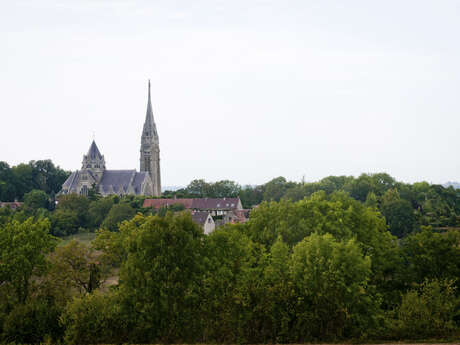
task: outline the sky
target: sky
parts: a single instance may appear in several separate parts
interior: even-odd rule
[[[387,172],[398,180],[407,182],[424,181],[435,183],[460,180],[460,93],[460,1],[386,0],[260,1],[122,0],[16,0],[0,2],[0,159],[14,165],[32,160],[49,159],[66,170],[78,170],[94,136],[108,169],[138,169],[141,134],[147,106],[147,81],[151,80],[153,109],[160,140],[162,185],[183,185],[198,177],[212,182],[228,178],[242,184],[260,184],[279,176],[296,181],[315,181],[330,175],[359,175],[363,173]]]

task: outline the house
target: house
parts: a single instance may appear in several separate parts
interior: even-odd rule
[[[192,213],[192,220],[197,224],[203,228],[204,234],[208,234],[215,230],[215,223],[212,217],[209,212],[203,211],[195,211],[193,212]]]
[[[204,211],[208,213],[213,217],[214,221],[218,220],[220,224],[241,222],[245,222],[247,213],[248,212],[243,209],[240,197],[234,198],[191,198],[173,199],[175,198],[167,199],[145,199],[143,205],[144,208],[148,208],[152,207],[156,209],[163,207],[167,207],[179,204],[183,205],[185,209],[191,210],[193,212]]]

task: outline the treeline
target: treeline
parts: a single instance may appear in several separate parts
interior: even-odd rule
[[[279,201],[283,199],[298,201],[308,197],[321,190],[328,195],[335,192],[343,191],[347,193],[353,198],[369,206],[377,208],[385,217],[391,232],[398,237],[402,237],[414,231],[419,231],[422,226],[431,226],[436,229],[441,229],[449,227],[460,227],[460,190],[450,187],[446,188],[440,185],[435,185],[424,182],[409,184],[399,182],[386,173],[377,173],[375,174],[363,174],[356,178],[352,176],[329,176],[317,182],[294,182],[288,181],[283,177],[276,178],[262,185],[242,187],[235,182],[226,180],[210,183],[203,180],[194,180],[186,188],[173,192],[168,192],[166,196],[189,197],[210,197],[239,196],[245,208],[250,208],[264,201]]]
[[[384,218],[377,207],[351,198],[347,192],[319,192],[299,201],[265,202],[251,212],[250,220],[245,224],[227,225],[206,236],[186,212],[169,212],[153,215],[137,214],[111,231],[103,225],[91,247],[75,241],[60,247],[51,233],[51,221],[41,216],[20,221],[10,214],[0,226],[0,338],[3,342],[28,343],[48,342],[87,343],[283,343],[350,340],[449,339],[460,336],[459,292],[460,260],[460,233],[453,229],[440,233],[428,226],[399,240],[389,232]]]
[[[50,198],[44,191],[38,190],[34,190],[24,195],[24,203],[22,207],[14,211],[5,207],[0,209],[0,224],[4,224],[11,219],[22,222],[31,217],[35,220],[42,218],[47,218],[50,223],[50,234],[54,236],[61,237],[72,235],[79,233],[94,232],[101,227],[113,231],[117,231],[119,225],[122,221],[132,219],[137,213],[146,214],[159,214],[164,215],[167,211],[165,207],[159,210],[141,208],[142,207],[145,196],[135,196],[129,195],[121,197],[114,195],[106,197],[101,197],[92,189],[87,197],[75,194],[63,195],[59,196],[57,206],[50,202]],[[175,206],[168,208],[174,211],[179,211],[185,208],[181,205]]]
[[[24,195],[33,190],[41,190],[47,194],[50,198],[54,198],[55,194],[59,192],[63,184],[70,173],[61,169],[53,164],[51,160],[40,160],[38,161],[32,161],[27,164],[22,163],[15,166],[11,167],[5,162],[0,162],[0,201],[6,202],[19,201],[23,201]]]
[[[210,197],[218,198],[239,196],[244,207],[249,209],[265,201],[279,201],[283,199],[297,201],[307,198],[319,191],[323,191],[328,195],[335,192],[344,191],[352,197],[368,206],[374,207],[384,215],[390,230],[396,236],[401,238],[410,233],[420,231],[423,226],[431,226],[436,230],[460,227],[460,189],[421,182],[410,184],[402,183],[385,173],[363,174],[359,177],[347,176],[329,176],[317,182],[296,182],[288,181],[283,177],[276,178],[264,184],[256,186],[241,186],[236,182],[228,180],[208,182],[202,179],[193,180],[187,187],[174,191],[165,191],[161,197],[196,198]],[[4,162],[0,162],[0,201],[25,201],[29,210],[40,208],[50,211],[54,210],[56,194],[70,173],[58,168],[48,159],[10,167]],[[60,235],[73,234],[80,229],[93,230],[98,228],[104,219],[94,211],[90,214],[86,211],[90,209],[89,205],[77,208],[77,212],[70,206],[51,216],[53,227],[53,234]],[[117,206],[122,214],[129,214],[133,215],[137,212],[146,212],[141,208],[144,197],[138,197],[121,203],[130,205],[134,212],[126,206]],[[106,217],[112,205],[119,203],[116,197],[112,202],[104,201],[92,206],[100,209],[102,215]],[[97,191],[93,187],[90,191],[90,202],[99,199]],[[123,216],[121,220],[127,219]]]
[[[335,192],[345,192],[353,198],[367,206],[377,209],[385,218],[391,233],[400,238],[421,230],[423,226],[430,226],[437,231],[460,227],[460,191],[451,187],[446,188],[439,185],[432,185],[425,182],[410,184],[400,183],[384,172],[377,174],[364,174],[358,177],[331,176],[314,183],[300,183],[290,182],[281,177],[274,179],[263,185],[242,187],[235,182],[226,180],[210,183],[203,180],[194,180],[186,188],[173,192],[165,192],[163,197],[240,197],[244,207],[250,208],[265,201],[278,201],[283,200],[298,201],[309,197],[314,193],[322,191],[328,195]],[[59,204],[55,210],[54,198],[42,190],[35,189],[23,195],[24,205],[21,211],[14,214],[17,219],[23,220],[31,216],[41,216],[49,218],[51,222],[51,234],[58,236],[64,236],[74,234],[80,231],[96,231],[102,224],[112,230],[116,230],[118,222],[132,218],[136,213],[146,214],[152,211],[141,207],[146,196],[125,196],[121,198],[117,196],[103,198],[91,187],[88,198],[75,195],[61,196]],[[0,221],[3,214],[9,214],[4,208],[0,213]]]

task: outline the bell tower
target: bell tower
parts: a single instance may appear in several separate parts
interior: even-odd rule
[[[148,100],[146,116],[141,138],[140,159],[140,171],[148,172],[153,182],[153,196],[161,196],[161,186],[160,165],[160,161],[159,138],[153,116],[150,89],[150,79],[148,85]]]

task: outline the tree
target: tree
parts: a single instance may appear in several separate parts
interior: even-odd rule
[[[295,184],[291,182],[287,182],[287,180],[283,177],[279,177],[274,179],[273,179],[265,184],[264,189],[264,198],[262,198],[266,201],[279,201],[283,197],[285,192],[291,187],[295,186]]]
[[[450,231],[446,233],[436,233],[429,227],[424,227],[421,232],[412,234],[408,236],[401,241],[402,254],[405,260],[406,264],[403,278],[406,286],[410,286],[413,283],[422,283],[427,279],[431,280],[436,279],[440,280],[447,279],[457,279],[460,275],[460,233],[457,231]]]
[[[92,228],[99,228],[102,223],[106,217],[110,210],[114,204],[113,198],[109,197],[105,197],[98,200],[92,201],[89,206],[88,210],[89,220]]]
[[[267,320],[272,318],[267,313],[268,308],[264,308],[263,303],[268,301],[265,291],[264,278],[264,269],[266,260],[265,247],[253,242],[239,230],[240,225],[227,225],[213,232],[205,238],[206,262],[206,267],[203,279],[203,292],[206,303],[202,303],[201,313],[204,317],[204,342],[233,342],[256,343],[264,339],[271,329],[267,330]]]
[[[120,203],[121,204],[116,204],[112,206],[110,210],[102,224],[103,227],[108,229],[111,231],[117,231],[119,224],[123,221],[131,219],[137,212],[128,204]]]
[[[294,203],[286,200],[276,203],[263,203],[256,209],[252,211],[249,222],[245,223],[242,228],[249,238],[270,248],[280,235],[288,246],[292,247],[313,233],[325,234],[329,233],[338,239],[348,239],[355,238],[362,248],[365,255],[369,255],[372,260],[372,283],[378,286],[380,292],[393,294],[396,282],[394,276],[402,263],[396,240],[387,229],[384,219],[376,209],[366,207],[360,202],[355,200],[343,192],[336,192],[328,196],[323,192],[317,192],[309,198]],[[398,297],[394,295],[392,299]]]
[[[59,319],[61,310],[54,304],[52,298],[39,298],[34,296],[34,298],[28,300],[26,304],[19,304],[15,305],[6,317],[3,324],[3,333],[0,338],[4,343],[29,344],[36,343],[34,344],[42,343],[46,340],[56,342],[63,336],[63,330],[59,323]]]
[[[13,167],[12,170],[14,177],[15,190],[16,192],[15,198],[19,200],[23,200],[24,194],[34,189],[39,189],[38,185],[34,184],[34,176],[33,169],[30,165],[26,164],[20,164]]]
[[[55,193],[59,192],[63,184],[70,174],[70,172],[65,171],[55,166],[51,160],[39,160],[37,161],[30,161],[28,166],[31,166],[33,176],[34,186],[48,194]]]
[[[210,194],[210,185],[203,179],[198,179],[191,181],[187,187],[186,186],[185,192],[190,195],[197,198],[205,197],[206,195]]]
[[[68,281],[68,286],[82,293],[91,293],[101,286],[108,272],[108,268],[101,264],[95,251],[90,247],[75,240],[73,240],[66,245],[57,248],[55,252],[51,255],[50,260],[52,264],[52,269],[51,274],[57,279],[64,281]]]
[[[33,190],[30,192],[25,194],[24,197],[24,206],[28,209],[32,210],[36,210],[40,208],[47,209],[49,205],[49,198],[47,194],[43,191],[41,190]]]
[[[366,206],[371,208],[378,209],[379,204],[378,201],[377,196],[372,192],[371,192],[367,195],[365,203]]]
[[[388,225],[392,234],[400,238],[412,232],[414,229],[416,222],[415,214],[413,209],[409,202],[401,199],[396,189],[390,189],[383,195],[381,209],[382,213],[385,217]]]
[[[456,331],[455,319],[458,315],[459,300],[455,293],[456,290],[452,280],[427,280],[405,294],[404,293],[401,304],[395,311],[396,320],[392,333],[401,339],[425,339],[434,337],[443,338],[452,334]]]
[[[21,304],[25,303],[29,295],[33,282],[32,277],[42,275],[46,269],[46,255],[53,250],[56,244],[55,238],[49,234],[50,224],[47,219],[41,219],[34,221],[31,217],[22,223],[14,220],[7,223],[0,228],[0,285],[7,284],[14,292],[14,300]]]
[[[353,239],[342,241],[335,240],[331,234],[320,235],[315,233],[306,238],[294,247],[291,264],[291,273],[296,289],[296,294],[298,302],[296,313],[297,319],[295,327],[301,339],[333,339],[339,337],[360,336],[363,331],[374,325],[375,312],[378,308],[376,304],[372,299],[367,285],[371,275],[371,260],[369,256],[364,256],[357,242]]]
[[[51,233],[55,236],[62,237],[60,236],[65,236],[77,233],[79,229],[80,223],[77,213],[67,209],[57,209],[50,215],[51,227]]]
[[[261,203],[263,199],[264,191],[264,186],[262,185],[253,187],[248,185],[242,188],[239,193],[239,197],[240,197],[242,204],[244,208],[251,208]]]
[[[193,222],[189,214],[168,214],[164,217],[138,215],[131,220],[122,224],[120,231],[120,236],[126,236],[123,242],[127,257],[120,270],[120,290],[124,303],[127,307],[129,317],[135,325],[132,332],[133,336],[132,340],[137,342],[168,341],[186,341],[195,338],[200,329],[199,317],[196,312],[200,304],[198,294],[202,273],[202,255],[203,233],[201,228]]]
[[[233,197],[237,197],[241,189],[239,185],[233,181],[228,180],[224,180],[218,181],[214,183],[209,183],[202,179],[190,181],[190,183],[183,192],[187,195],[192,197],[201,198],[205,197],[216,198]]]
[[[239,194],[241,189],[240,185],[239,185],[233,181],[227,180],[223,180],[210,184],[210,195],[206,196],[217,198],[232,197],[237,197]]]
[[[15,200],[16,194],[16,185],[14,181],[14,176],[12,170],[6,162],[0,162],[0,201],[10,202]]]
[[[296,313],[295,313],[297,297],[294,287],[294,283],[290,275],[290,260],[291,252],[289,246],[283,242],[280,235],[270,249],[267,267],[264,268],[264,289],[266,292],[265,303],[265,308],[266,318],[268,322],[267,331],[270,339],[276,339],[277,342],[286,343],[297,340],[292,331],[291,325],[296,318]]]
[[[61,323],[65,328],[65,343],[74,344],[91,344],[120,343],[128,342],[127,335],[127,326],[131,325],[129,321],[123,318],[122,305],[117,294],[112,292],[104,293],[99,293],[95,293],[81,296],[73,299],[66,307],[61,316]]]
[[[88,214],[89,205],[90,201],[84,196],[79,195],[75,194],[69,194],[67,195],[61,195],[58,201],[57,210],[67,211],[75,213],[78,220],[78,227],[86,228],[90,227]]]

